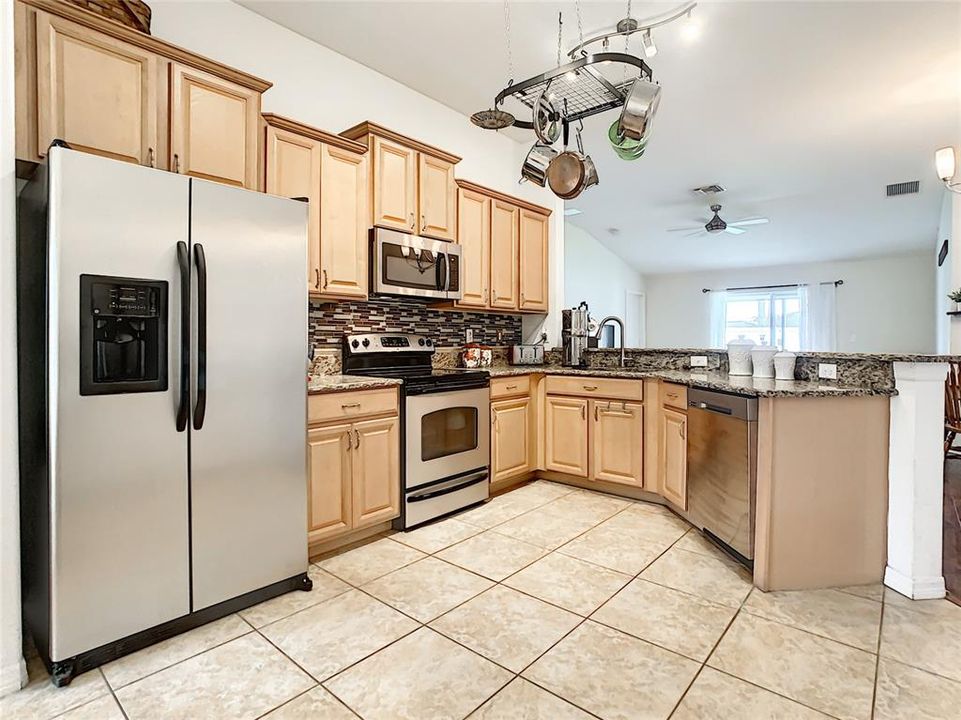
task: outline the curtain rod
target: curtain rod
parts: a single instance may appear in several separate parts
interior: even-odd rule
[[[733,287],[723,288],[724,291],[760,290],[797,287],[811,283],[794,283],[792,284],[786,284],[757,286]],[[837,280],[835,281],[829,281],[818,283],[816,284],[832,284],[836,286],[844,285],[844,280]],[[702,293],[709,293],[713,290],[709,288],[702,288]]]

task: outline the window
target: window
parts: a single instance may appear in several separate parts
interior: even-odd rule
[[[802,350],[806,318],[805,287],[787,287],[772,289],[750,289],[719,292],[712,299],[716,304],[713,333],[715,346],[720,347],[726,346],[728,342],[741,338],[749,339],[760,345],[774,345],[783,349],[797,351]]]

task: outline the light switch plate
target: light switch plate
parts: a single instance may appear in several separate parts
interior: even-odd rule
[[[818,375],[819,379],[824,379],[837,380],[837,365],[832,363],[818,363]]]
[[[472,343],[473,341],[473,329],[469,328],[465,329],[466,341],[468,343]]]
[[[707,356],[699,355],[690,356],[690,363],[691,367],[702,367],[707,368],[708,360]]]

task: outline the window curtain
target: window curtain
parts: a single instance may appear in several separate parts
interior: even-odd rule
[[[725,348],[727,344],[726,335],[726,327],[727,323],[726,310],[728,295],[726,291],[717,290],[708,293],[710,304],[710,348]]]
[[[802,332],[802,346],[803,350],[828,352],[837,350],[837,335],[836,284],[831,282],[801,286],[799,294],[801,302]]]

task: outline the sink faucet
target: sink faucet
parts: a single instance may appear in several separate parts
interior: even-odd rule
[[[620,332],[620,367],[625,367],[625,328],[623,320],[616,316],[608,316],[599,322],[597,331],[595,334],[595,338],[599,339],[604,328],[608,322],[614,322],[619,326]]]

